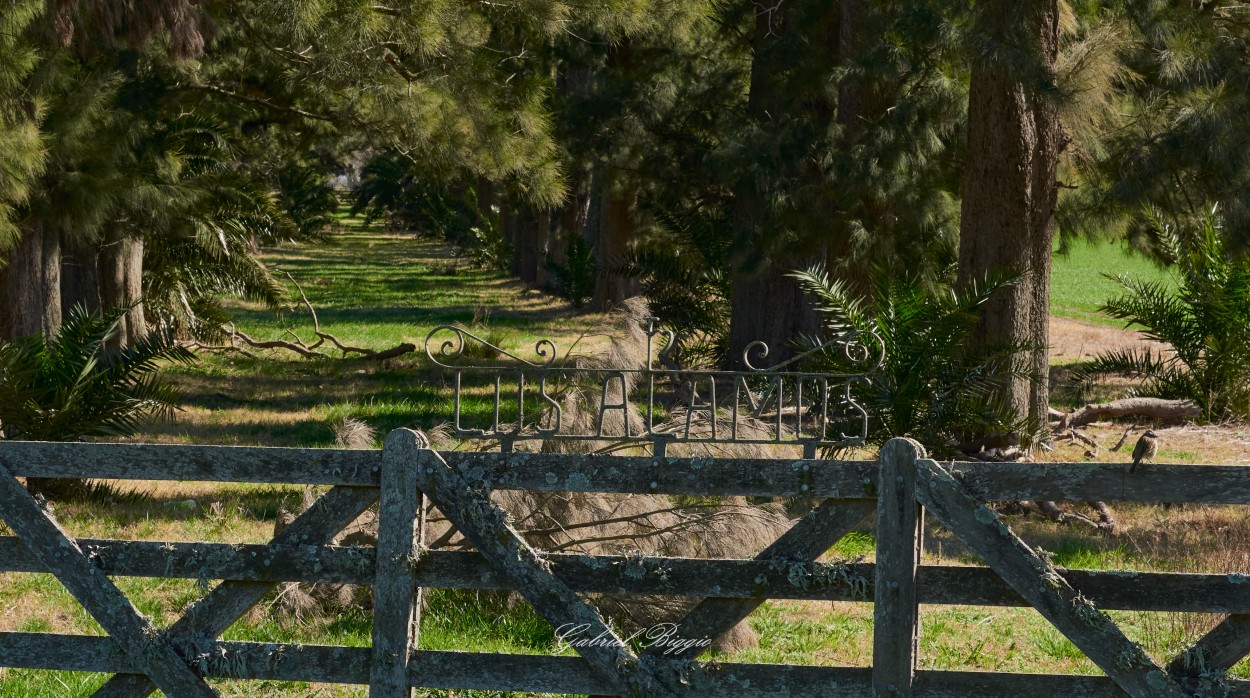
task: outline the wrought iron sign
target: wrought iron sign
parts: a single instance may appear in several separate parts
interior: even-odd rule
[[[505,452],[520,440],[611,442],[615,444],[650,443],[654,455],[662,457],[669,443],[728,443],[790,445],[803,447],[805,457],[814,457],[819,448],[862,445],[867,433],[868,413],[854,400],[852,387],[868,378],[884,361],[884,345],[876,333],[851,331],[773,366],[756,366],[769,355],[769,347],[758,340],[745,348],[740,371],[679,369],[670,356],[678,344],[672,331],[658,329],[656,318],[647,318],[646,357],[633,368],[603,367],[581,360],[561,359],[556,344],[547,338],[536,342],[532,360],[498,347],[461,326],[445,325],[434,328],[425,339],[426,354],[434,364],[454,370],[453,433],[461,439],[498,441]],[[821,354],[834,355],[852,371],[841,373],[801,370],[805,362]],[[498,365],[472,365],[471,357],[493,356]]]

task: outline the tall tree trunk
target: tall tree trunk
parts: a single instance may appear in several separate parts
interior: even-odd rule
[[[512,274],[530,285],[538,285],[540,281],[540,273],[546,253],[550,223],[550,213],[542,211],[537,211],[529,204],[522,204],[511,208],[509,219],[511,224],[513,251]]]
[[[543,283],[549,285],[551,280],[546,272],[545,261],[564,266],[568,260],[568,247],[572,238],[579,237],[588,240],[593,236],[588,232],[589,214],[593,192],[593,170],[576,166],[568,174],[569,182],[568,194],[559,207],[553,212],[543,273]],[[559,108],[566,111],[575,112],[581,108],[581,102],[594,92],[595,72],[587,65],[588,58],[573,53],[564,58],[557,75],[557,89],[562,101]]]
[[[22,235],[17,245],[8,255],[7,264],[3,271],[3,316],[3,337],[8,340],[34,334],[48,335],[56,331],[61,322],[60,270],[61,263],[60,238],[56,232],[50,232],[38,225],[23,226]]]
[[[113,344],[118,347],[127,346],[147,334],[146,322],[140,301],[142,296],[143,242],[140,238],[113,234],[101,245],[97,258],[100,287],[100,300],[103,308],[108,309],[127,307],[127,312],[119,324],[119,332]]]
[[[783,270],[772,268],[762,274],[734,276],[731,292],[730,366],[740,369],[745,368],[743,352],[755,341],[762,341],[769,347],[766,358],[757,349],[745,358],[756,368],[772,366],[794,355],[791,343],[802,335],[814,335],[819,326],[819,316],[796,283],[785,275]]]
[[[819,317],[788,273],[826,255],[824,250],[813,253],[779,255],[761,266],[755,246],[768,236],[763,231],[772,217],[756,174],[747,174],[736,188],[734,211],[735,240],[747,241],[737,256],[732,284],[728,366],[740,369],[744,350],[754,341],[763,341],[770,347],[766,365],[772,365],[793,355],[791,343],[800,336],[815,334],[819,327]],[[796,101],[777,77],[793,57],[787,55],[784,43],[795,39],[790,34],[801,31],[813,33],[808,39],[817,44],[827,38],[828,28],[823,21],[819,30],[813,32],[811,27],[800,28],[793,18],[815,6],[810,3],[785,3],[772,8],[757,6],[748,107],[749,114],[765,133],[772,133],[777,116],[801,109],[814,120],[831,118],[828,105]],[[805,161],[802,177],[817,185],[820,174]],[[835,55],[831,46],[817,46],[817,50],[827,51],[830,63]],[[758,355],[753,355],[752,364],[761,365]]]
[[[959,258],[959,282],[965,286],[981,280],[989,271],[1024,270],[1023,283],[1003,290],[982,309],[977,338],[985,346],[1027,341],[1037,347],[1021,358],[1022,365],[1034,373],[1034,379],[1017,379],[1011,383],[1005,397],[1015,414],[1045,425],[1048,407],[1048,320],[1054,213],[1057,195],[1056,166],[1064,140],[1054,100],[1046,94],[1044,76],[1053,79],[1059,41],[1057,0],[1029,0],[1018,5],[1013,1],[999,0],[987,3],[978,20],[981,30],[994,37],[1025,36],[1042,60],[1041,70],[1030,77],[1014,74],[1009,67],[986,59],[974,63],[971,80]]]
[[[488,219],[493,215],[492,208],[497,205],[496,196],[496,185],[488,178],[479,176],[476,189],[476,205],[481,216]]]
[[[63,250],[61,273],[61,304],[63,317],[68,317],[74,307],[80,305],[90,312],[97,312],[100,308],[100,283],[95,246],[82,245],[80,249],[74,249],[67,253]]]
[[[50,335],[60,327],[62,320],[61,285],[61,241],[59,232],[43,230],[41,265],[39,280],[40,287],[39,294],[42,306],[41,318],[42,330],[45,335]]]
[[[851,78],[844,78],[840,84],[836,110],[836,121],[841,127],[841,136],[836,147],[845,150],[853,147],[865,131],[875,130],[877,122],[891,105],[891,101],[879,88],[872,74]],[[864,250],[857,250],[849,221],[842,220],[829,244],[827,266],[831,274],[845,281],[853,291],[864,297],[872,296],[871,260]],[[869,15],[873,8],[869,0],[841,0],[836,44],[839,61],[844,67],[857,60],[860,52],[880,38],[871,34]],[[888,236],[892,218],[888,210],[877,201],[861,201],[859,211],[862,224],[875,236]]]
[[[637,199],[637,184],[631,181],[620,188],[605,185],[601,188],[600,201],[600,223],[596,249],[596,259],[599,270],[592,307],[601,311],[612,310],[628,298],[638,294],[641,290],[637,279],[613,273],[612,268],[618,265],[628,253],[636,235],[636,226],[633,213]]]

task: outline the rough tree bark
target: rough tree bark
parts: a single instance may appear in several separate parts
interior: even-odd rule
[[[870,75],[844,78],[840,84],[835,118],[843,133],[837,146],[841,151],[852,148],[862,133],[873,130],[892,102]],[[863,297],[872,297],[872,284],[870,262],[862,253],[857,254],[849,225],[843,222],[834,233],[829,245],[827,268]],[[843,66],[853,63],[861,52],[880,37],[873,36],[868,14],[874,9],[868,0],[843,0],[840,4],[840,13],[836,40],[838,60]],[[886,203],[878,201],[861,201],[861,214],[865,226],[876,235],[888,236],[893,218]]]
[[[773,267],[758,275],[735,277],[732,286],[731,304],[733,309],[730,328],[730,366],[743,369],[743,353],[753,341],[762,341],[770,348],[766,360],[757,352],[752,352],[748,359],[757,368],[771,366],[792,356],[791,342],[802,334],[814,335],[819,327],[819,315],[794,281],[784,276],[790,269]]]
[[[640,293],[640,286],[636,279],[612,273],[611,269],[620,263],[621,259],[627,254],[636,235],[636,225],[633,214],[637,199],[637,186],[631,182],[627,182],[620,188],[604,184],[600,193],[600,224],[596,247],[596,256],[599,270],[592,307],[600,311],[609,311],[620,305],[624,300]]]
[[[570,240],[577,236],[589,242],[594,236],[588,228],[590,221],[589,214],[593,192],[593,170],[574,167],[568,174],[569,181],[568,194],[552,213],[548,236],[546,259],[557,265],[565,265],[568,259],[567,251]],[[581,107],[580,103],[593,93],[595,73],[585,61],[589,60],[571,54],[561,65],[557,77],[557,89],[563,100],[562,109],[576,111]],[[544,262],[544,266],[540,275],[541,283],[545,286],[552,285]]]
[[[815,334],[819,327],[819,317],[793,280],[786,276],[790,271],[825,259],[827,253],[822,250],[775,256],[763,265],[758,265],[756,249],[739,249],[731,290],[731,312],[728,365],[740,369],[744,350],[754,341],[764,341],[770,350],[765,366],[792,356],[791,342],[799,336]],[[829,54],[831,63],[836,51],[837,28],[822,18],[821,27],[799,27],[795,17],[810,10],[811,3],[784,3],[773,7],[757,6],[748,105],[748,114],[766,133],[776,133],[778,116],[798,110],[808,111],[811,119],[831,119],[832,109],[827,105],[798,101],[781,78],[793,58],[787,55],[794,32],[803,31],[806,39]],[[734,215],[735,238],[740,241],[759,241],[768,236],[761,230],[772,222],[764,194],[751,172],[738,184],[735,198]],[[806,171],[800,176],[811,177],[816,173]]]
[[[481,215],[488,218],[493,215],[492,208],[497,205],[496,188],[495,184],[489,178],[479,175],[475,192],[476,198],[476,205]]]
[[[989,57],[974,61],[971,79],[959,257],[959,282],[966,286],[979,281],[987,272],[1013,269],[1025,271],[1022,283],[1000,292],[982,311],[976,340],[985,346],[1024,341],[1037,346],[1020,360],[1036,377],[1012,380],[1005,397],[1016,414],[1045,425],[1048,412],[1048,314],[1054,214],[1057,193],[1056,166],[1064,141],[1056,105],[1046,88],[1052,86],[1059,43],[1058,0],[995,0],[982,5],[977,28],[1005,44],[1014,36],[1031,43],[1040,69],[1027,75]]]
[[[63,249],[61,273],[61,298],[62,316],[67,317],[75,306],[82,305],[90,312],[97,312],[100,308],[99,279],[95,247],[91,245],[84,245],[79,249],[68,251]]]
[[[593,237],[589,231],[592,190],[591,176],[584,176],[572,178],[568,197],[554,214],[549,237],[547,258],[555,264],[564,265],[568,260],[568,246],[573,237],[579,237],[590,242]]]
[[[101,307],[108,309],[131,306],[119,324],[119,332],[113,343],[117,347],[127,346],[147,334],[147,328],[142,306],[139,302],[142,296],[143,242],[141,238],[111,234],[100,247],[97,257]]]
[[[611,272],[629,251],[637,233],[634,211],[637,204],[638,184],[634,175],[609,166],[597,171],[595,178],[597,185],[599,224],[595,238],[596,260],[598,267],[595,292],[591,302],[591,308],[601,311],[612,311],[626,299],[638,294],[642,290],[638,280]],[[601,82],[626,79],[633,56],[633,46],[627,38],[614,43],[609,47]]]
[[[0,273],[3,278],[0,284],[0,322],[3,338],[7,340],[34,334],[52,334],[61,324],[61,250],[59,234],[31,225],[23,227],[22,235],[17,245],[7,256],[7,264]]]
[[[529,285],[535,285],[539,283],[547,248],[550,213],[535,210],[532,206],[523,203],[512,206],[508,218],[510,237],[513,247],[513,255],[511,273]]]

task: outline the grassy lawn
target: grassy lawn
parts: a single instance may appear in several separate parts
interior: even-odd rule
[[[1161,281],[1173,287],[1175,282],[1168,273],[1140,254],[1130,253],[1122,243],[1105,242],[1093,243],[1083,240],[1073,243],[1067,255],[1056,254],[1053,260],[1051,287],[1051,314],[1087,322],[1121,327],[1123,323],[1098,314],[1097,308],[1108,299],[1122,295],[1122,287],[1112,279],[1106,278],[1103,274],[1124,274],[1131,278],[1150,281]]]
[[[406,340],[420,346],[428,330],[438,325],[458,322],[483,328],[510,349],[521,349],[522,341],[546,333],[556,339],[576,338],[576,332],[597,318],[578,314],[567,304],[494,272],[474,268],[441,242],[361,226],[359,219],[343,218],[341,230],[328,245],[286,244],[267,251],[264,258],[282,280],[289,273],[315,307],[323,329],[349,344],[381,350]],[[312,342],[312,323],[294,285],[288,282],[290,307],[275,316],[267,307],[233,301],[229,306],[241,329],[257,337],[277,337],[290,331]]]
[[[405,340],[420,347],[432,326],[455,322],[469,325],[509,351],[531,351],[537,337],[552,336],[564,350],[605,317],[576,313],[566,305],[499,275],[469,268],[440,245],[407,236],[360,229],[347,220],[333,246],[284,246],[268,254],[268,262],[294,277],[317,310],[322,328],[348,343],[382,350]],[[449,381],[420,352],[379,363],[356,360],[305,359],[282,353],[260,360],[232,354],[207,355],[194,367],[177,369],[173,376],[184,391],[185,409],[172,420],[155,424],[135,440],[160,442],[332,446],[336,421],[361,418],[381,434],[399,426],[431,427],[446,420],[450,412]],[[1010,523],[1030,544],[1055,552],[1055,563],[1075,567],[1224,572],[1250,570],[1250,515],[1231,507],[1139,507],[1116,509],[1128,532],[1116,539],[1091,536],[1077,528],[1016,516]],[[74,535],[124,539],[262,542],[270,537],[279,508],[293,508],[304,493],[295,487],[190,483],[142,483],[112,499],[57,504],[57,517]],[[1072,673],[1098,673],[1076,648],[1030,609],[926,606],[922,611],[921,666],[927,668]],[[872,604],[772,601],[750,616],[760,645],[718,660],[864,666],[871,662]],[[421,643],[424,648],[531,653],[557,652],[553,629],[523,603],[513,607],[466,592],[434,590],[422,619]],[[368,646],[372,618],[367,610],[312,610],[296,618],[273,596],[225,633],[227,638]],[[100,634],[100,629],[56,581],[47,575],[0,574],[0,630]],[[1055,260],[1054,312],[1094,322],[1093,308],[1116,290],[1100,271],[1162,277],[1150,263],[1109,246],[1077,246],[1072,256]],[[1156,661],[1164,661],[1218,622],[1216,615],[1111,613]],[[1174,462],[1250,463],[1250,430],[1181,428],[1165,432],[1162,459]],[[121,579],[119,584],[157,625],[168,624],[205,591],[195,580]],[[87,696],[107,677],[92,674],[0,670],[0,696]],[[312,342],[312,322],[292,284],[292,307],[279,314],[245,303],[232,304],[240,328],[257,338],[299,337]],[[228,696],[364,696],[360,688],[220,682],[219,689]],[[924,553],[926,564],[975,564],[975,560],[945,531],[930,525]],[[831,557],[872,559],[876,534],[869,520],[830,551]],[[1083,445],[1061,444],[1047,459],[1081,461]],[[1111,426],[1091,428],[1090,435],[1109,446],[1121,432]],[[1101,459],[1127,461],[1127,453],[1104,450]],[[1250,661],[1242,661],[1233,674],[1250,678]],[[579,346],[594,349],[594,335]]]
[[[258,304],[236,301],[228,303],[240,330],[259,340],[299,338],[311,345],[315,340],[313,320],[299,297],[300,288],[316,310],[321,329],[349,345],[381,350],[406,342],[418,347],[417,352],[382,362],[301,358],[290,352],[275,352],[260,360],[237,354],[203,352],[197,365],[171,370],[184,393],[183,408],[175,419],[152,425],[138,440],[164,442],[307,446],[333,446],[333,424],[347,418],[362,419],[383,432],[402,426],[429,428],[447,420],[451,412],[447,372],[431,369],[422,349],[426,335],[436,326],[459,323],[495,345],[532,359],[536,339],[553,338],[562,353],[576,343],[579,351],[593,350],[599,337],[583,337],[584,331],[602,332],[604,315],[577,313],[569,305],[498,274],[477,269],[454,257],[445,245],[400,234],[358,228],[358,220],[348,219],[331,245],[284,245],[268,252],[265,257],[290,289],[290,305],[277,313]],[[327,345],[321,348],[333,357],[339,354]]]

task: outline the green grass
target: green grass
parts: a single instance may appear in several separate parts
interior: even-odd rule
[[[484,322],[497,339],[517,350],[520,340],[542,328],[559,329],[577,326],[576,313],[567,305],[538,292],[528,290],[498,273],[474,268],[466,260],[456,258],[449,247],[433,240],[361,227],[359,220],[347,218],[328,244],[284,244],[265,251],[265,260],[289,289],[289,307],[278,314],[260,305],[235,301],[228,304],[239,328],[257,337],[278,337],[289,330],[311,343],[313,324],[294,283],[286,280],[288,272],[316,310],[322,329],[349,344],[376,349],[388,348],[404,340],[420,344],[428,330],[440,324]]]
[[[1051,314],[1083,321],[1122,327],[1123,323],[1100,314],[1097,310],[1106,300],[1122,294],[1122,288],[1114,280],[1106,278],[1103,274],[1124,274],[1131,278],[1150,281],[1159,281],[1174,287],[1175,282],[1169,274],[1142,255],[1130,253],[1122,243],[1108,242],[1095,243],[1082,240],[1073,243],[1067,255],[1056,254],[1053,260],[1051,283]]]
[[[282,339],[315,343],[314,324],[296,286],[285,277],[288,272],[316,310],[321,329],[349,345],[381,350],[406,342],[418,347],[416,352],[383,362],[345,359],[327,343],[318,348],[327,358],[302,358],[287,351],[258,352],[260,359],[229,353],[201,352],[197,365],[171,368],[170,375],[183,392],[181,414],[147,428],[139,440],[170,442],[322,447],[334,444],[333,424],[345,418],[362,419],[382,434],[398,427],[430,428],[451,419],[450,372],[432,365],[423,352],[425,337],[435,327],[451,323],[466,326],[485,340],[525,358],[533,358],[534,342],[541,336],[553,337],[562,353],[579,341],[585,329],[601,325],[602,316],[579,314],[571,306],[498,274],[472,268],[465,260],[457,260],[445,245],[410,235],[361,228],[357,219],[343,219],[343,229],[327,244],[285,244],[265,251],[265,258],[289,289],[288,307],[277,312],[254,303],[235,300],[226,302],[240,330],[259,340]],[[479,425],[491,410],[482,387],[467,383],[463,414]],[[497,359],[494,353],[471,344],[463,359],[477,363]],[[579,350],[594,345],[594,337],[579,344]]]

